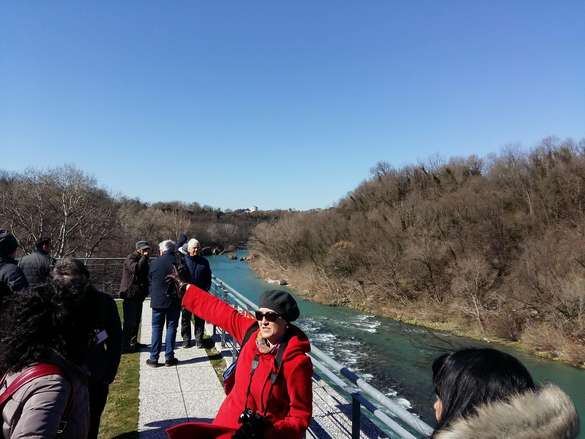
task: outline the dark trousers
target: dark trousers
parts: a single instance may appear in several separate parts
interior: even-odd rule
[[[139,299],[124,299],[123,304],[123,348],[125,351],[134,349],[138,341],[138,333],[141,322],[143,300]]]
[[[194,324],[194,339],[199,342],[203,339],[205,325],[205,321],[192,313],[183,307],[181,315],[181,333],[183,341],[191,340],[191,318],[193,318]]]
[[[90,417],[89,432],[88,439],[97,439],[99,430],[101,416],[107,401],[109,386],[107,383],[89,381],[88,385],[89,391]]]

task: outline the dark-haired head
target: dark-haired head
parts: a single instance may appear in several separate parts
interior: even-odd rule
[[[89,282],[90,275],[85,265],[81,260],[73,258],[63,258],[57,262],[52,272],[52,276],[54,283],[64,288],[83,289]]]
[[[90,319],[77,292],[54,283],[50,283],[23,291],[9,297],[3,302],[0,311],[0,374],[9,371],[17,371],[35,362],[47,361],[56,354],[73,363],[81,364],[85,359],[92,335]]]
[[[38,239],[35,244],[35,248],[39,251],[44,251],[42,252],[48,253],[50,249],[51,241],[51,239],[46,237],[41,237],[43,238]]]
[[[443,355],[437,358],[432,364],[433,382],[438,400],[436,404],[440,406],[436,411],[438,423],[436,432],[448,426],[451,422],[457,419],[474,413],[478,406],[486,403],[509,399],[516,394],[535,389],[535,385],[527,369],[516,359],[512,356],[494,349],[482,349],[470,348]]]

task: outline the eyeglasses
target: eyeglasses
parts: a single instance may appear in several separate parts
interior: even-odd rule
[[[265,317],[267,321],[271,322],[275,322],[281,315],[278,313],[271,311],[266,312],[264,313],[260,311],[255,311],[255,316],[256,320],[261,321],[262,321]]]

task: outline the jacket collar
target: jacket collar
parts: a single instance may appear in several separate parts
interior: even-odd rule
[[[475,414],[454,422],[444,430],[435,434],[434,439],[466,439],[470,438],[479,439],[571,439],[576,438],[579,432],[579,419],[574,405],[568,396],[558,387],[554,385],[547,385],[534,392],[530,391],[517,395],[507,402],[499,402],[480,406]]]

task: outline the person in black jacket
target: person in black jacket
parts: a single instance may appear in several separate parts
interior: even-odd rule
[[[98,435],[101,416],[104,409],[109,391],[109,386],[115,378],[121,358],[122,334],[120,319],[114,299],[109,295],[98,291],[90,283],[90,274],[81,260],[70,258],[66,258],[58,261],[52,273],[53,281],[59,286],[81,291],[80,301],[85,315],[89,316],[93,337],[85,363],[90,373],[88,382],[90,405],[90,414],[89,439],[96,439]]]
[[[40,238],[36,243],[34,252],[21,258],[18,265],[22,270],[30,286],[35,286],[43,284],[48,281],[52,269],[55,264],[55,259],[50,256],[50,252],[51,242],[50,238]]]
[[[128,255],[124,261],[119,295],[123,300],[123,312],[124,316],[123,333],[123,348],[124,352],[135,352],[143,346],[137,340],[139,327],[141,322],[142,310],[144,300],[148,294],[148,284],[149,262],[150,247],[147,241],[138,241],[135,246],[136,250]]]
[[[198,240],[194,238],[188,241],[187,246],[188,255],[184,258],[188,273],[188,282],[197,286],[205,291],[209,291],[212,279],[212,275],[209,263],[205,257],[199,255],[200,248],[200,244]],[[183,307],[181,317],[181,333],[185,347],[192,347],[191,338],[191,316],[193,316],[194,326],[194,341],[196,347],[203,347],[203,338],[205,325],[205,321],[192,313]]]
[[[25,276],[22,271],[18,266],[16,260],[14,259],[18,245],[16,238],[8,230],[0,229],[0,308],[2,305],[2,299],[14,292],[22,290],[28,287],[28,283]]]
[[[149,292],[151,297],[152,319],[152,338],[150,355],[145,364],[154,367],[160,366],[158,361],[162,346],[162,337],[163,329],[166,323],[165,356],[165,365],[173,366],[179,363],[174,354],[175,342],[180,311],[180,300],[175,285],[166,278],[177,268],[178,262],[175,252],[175,243],[171,240],[166,240],[159,243],[160,256],[150,265],[149,276]]]

